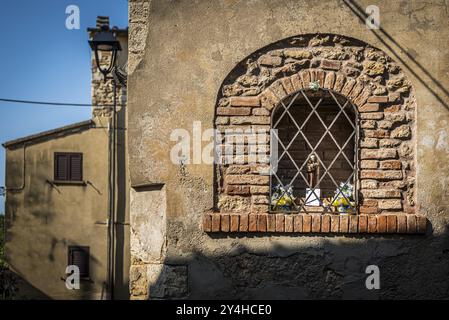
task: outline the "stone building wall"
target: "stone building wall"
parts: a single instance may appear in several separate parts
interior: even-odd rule
[[[131,188],[131,290],[133,299],[160,298],[289,298],[443,298],[448,296],[448,221],[449,149],[448,145],[449,95],[446,90],[449,80],[444,67],[448,62],[448,30],[447,7],[436,0],[429,3],[378,1],[382,30],[367,29],[365,22],[359,18],[371,1],[269,1],[136,1],[130,1],[130,40],[138,43],[128,84],[128,135]],[[193,122],[201,121],[202,129],[237,126],[265,127],[270,124],[270,113],[287,94],[308,86],[311,80],[348,97],[358,108],[364,135],[360,140],[361,185],[364,213],[360,215],[297,215],[299,219],[267,213],[266,196],[269,191],[268,176],[250,174],[252,169],[236,167],[244,173],[232,174],[228,167],[203,163],[172,163],[169,152],[177,142],[170,138],[174,129],[185,129],[194,138]],[[365,285],[367,265],[376,265],[380,268],[381,290],[368,290]],[[409,230],[417,234],[403,234]]]

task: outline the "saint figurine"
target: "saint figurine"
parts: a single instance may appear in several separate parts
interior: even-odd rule
[[[314,188],[318,182],[319,178],[319,163],[316,155],[312,154],[307,162],[307,178],[309,185],[310,188]]]

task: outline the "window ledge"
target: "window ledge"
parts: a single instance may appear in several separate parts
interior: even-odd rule
[[[57,180],[48,181],[51,183],[49,184],[60,185],[72,185],[85,186],[88,184],[84,181],[67,181]]]
[[[361,215],[336,214],[246,214],[207,213],[203,215],[203,231],[210,233],[227,233],[248,232],[271,233],[313,233],[336,234],[426,234],[428,219],[423,215],[400,213],[395,214]]]

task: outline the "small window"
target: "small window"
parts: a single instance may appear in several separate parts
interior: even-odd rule
[[[61,181],[82,181],[83,177],[83,157],[82,153],[55,153],[54,158],[54,180]]]
[[[80,277],[84,278],[88,278],[89,276],[89,247],[83,246],[70,246],[68,250],[68,265],[74,265],[78,267],[80,272]]]
[[[319,94],[308,90],[302,90],[282,101],[278,108],[273,113],[274,143],[278,142],[279,157],[272,163],[271,191],[272,211],[309,213],[313,212],[330,213],[328,212],[357,213],[357,179],[358,169],[357,162],[358,120],[355,106],[347,99],[330,90],[322,89]]]

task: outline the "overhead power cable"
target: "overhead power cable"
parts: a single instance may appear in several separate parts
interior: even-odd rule
[[[24,100],[12,99],[0,98],[0,102],[18,103],[25,104],[45,105],[56,106],[62,106],[83,107],[94,107],[98,108],[103,107],[113,107],[113,104],[96,105],[79,103],[54,102],[42,101]],[[119,103],[117,106],[121,106]]]

